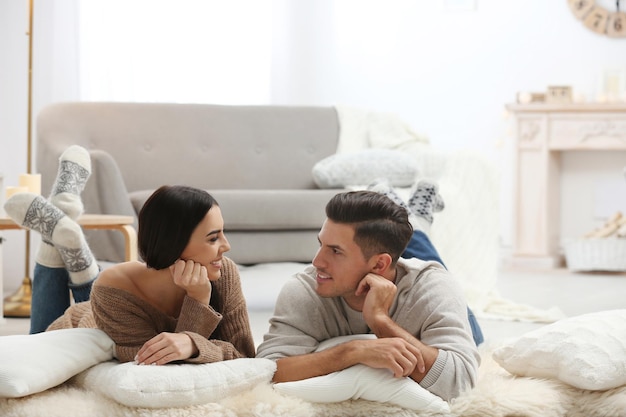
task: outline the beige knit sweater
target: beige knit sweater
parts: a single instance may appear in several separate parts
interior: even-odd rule
[[[219,280],[213,282],[213,293],[210,305],[204,305],[191,297],[185,297],[179,317],[174,318],[157,309],[147,302],[124,290],[102,286],[93,286],[90,301],[76,304],[69,308],[64,315],[53,322],[46,330],[77,327],[99,328],[109,335],[115,343],[116,357],[121,362],[133,361],[136,354],[145,342],[162,332],[185,333],[191,337],[199,351],[198,356],[185,360],[192,363],[208,363],[243,357],[255,357],[255,351],[253,338],[251,333],[246,303],[241,288],[239,273],[236,265],[232,260],[224,258],[222,274]]]

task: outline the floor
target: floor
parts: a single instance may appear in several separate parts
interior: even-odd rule
[[[500,273],[496,289],[502,298],[539,309],[557,308],[569,317],[597,311],[626,308],[626,273],[574,273],[564,269],[540,270],[523,270],[503,269]],[[260,343],[268,325],[268,320],[272,313],[272,299],[284,279],[288,279],[291,272],[302,267],[299,263],[279,266],[279,271],[269,269],[263,273],[274,278],[263,280],[264,286],[269,295],[259,293],[258,285],[254,289],[246,283],[250,278],[245,268],[241,269],[244,294],[249,301],[250,317],[255,343]],[[494,342],[519,335],[544,325],[545,323],[524,322],[478,317],[486,340]],[[29,318],[6,318],[0,325],[0,335],[21,334],[28,334]],[[261,294],[264,301],[259,302]]]

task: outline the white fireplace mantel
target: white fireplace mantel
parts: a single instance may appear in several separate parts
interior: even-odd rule
[[[544,267],[556,267],[562,263],[559,246],[560,186],[561,153],[567,151],[597,151],[626,150],[626,103],[553,104],[545,103],[510,104],[505,107],[515,116],[516,127],[515,168],[513,257],[515,262]]]

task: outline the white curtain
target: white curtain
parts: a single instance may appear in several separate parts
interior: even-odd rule
[[[272,0],[81,0],[79,4],[79,51],[80,99],[87,101],[182,102],[189,103],[237,104],[269,104],[271,93],[272,20]]]

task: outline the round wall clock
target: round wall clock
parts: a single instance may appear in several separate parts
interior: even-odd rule
[[[575,16],[588,28],[596,33],[618,38],[626,38],[626,13],[620,11],[620,0],[568,0],[568,3]]]

